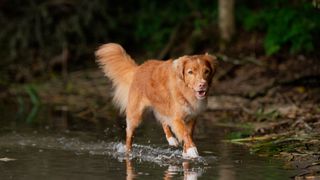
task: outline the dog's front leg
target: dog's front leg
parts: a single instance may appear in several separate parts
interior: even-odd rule
[[[170,146],[178,147],[179,145],[178,141],[176,139],[173,135],[171,131],[169,126],[167,124],[163,123],[162,122],[162,126],[166,136],[166,138]]]
[[[193,119],[189,120],[186,124],[188,131],[190,134],[191,138],[193,138],[194,129],[196,124],[196,119]]]
[[[197,149],[193,141],[194,127],[195,129],[196,120],[194,119],[187,121],[186,124],[187,130],[189,134],[191,141],[193,145],[194,146],[189,147],[188,148],[186,144],[184,144],[184,154],[190,157],[190,156],[193,157],[197,157],[199,156],[198,153]]]
[[[180,142],[183,141],[184,144],[183,149],[183,157],[190,158],[195,158],[199,156],[197,149],[194,143],[193,142],[191,135],[193,131],[193,127],[192,130],[190,130],[182,118],[175,118],[172,123],[172,128]],[[194,126],[194,124],[190,124],[193,125],[190,127]]]

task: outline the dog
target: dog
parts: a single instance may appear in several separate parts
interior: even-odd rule
[[[113,43],[101,45],[95,53],[97,62],[107,77],[111,79],[114,89],[113,103],[119,107],[121,112],[125,112],[126,116],[126,151],[130,153],[132,149],[132,143],[134,131],[142,121],[141,117],[145,109],[151,108],[157,120],[161,123],[168,142],[170,146],[177,146],[183,142],[183,151],[182,156],[185,158],[197,158],[199,154],[192,138],[196,121],[196,117],[206,109],[208,91],[217,68],[217,57],[207,54],[201,55],[183,56],[176,59],[171,59],[166,61],[156,60],[149,60],[138,66],[133,59],[128,55],[121,45]]]

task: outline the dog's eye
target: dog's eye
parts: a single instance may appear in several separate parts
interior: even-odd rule
[[[204,72],[205,74],[209,74],[210,72],[207,68]]]
[[[191,75],[192,73],[193,75],[193,71],[192,70],[188,70],[187,73]]]

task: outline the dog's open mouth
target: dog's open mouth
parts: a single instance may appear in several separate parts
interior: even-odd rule
[[[195,96],[196,94],[197,99],[204,99],[206,96],[207,92],[204,90],[198,90],[200,91],[195,91]]]

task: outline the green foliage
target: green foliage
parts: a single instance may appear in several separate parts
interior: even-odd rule
[[[249,137],[253,134],[254,130],[252,126],[253,125],[247,124],[242,124],[239,126],[233,126],[239,128],[239,130],[232,132],[227,135],[227,139],[231,140],[235,140],[244,138],[248,138]]]
[[[37,106],[41,104],[41,102],[39,96],[35,87],[31,85],[27,85],[25,88],[26,91],[29,96],[31,101],[33,105]]]
[[[300,145],[301,139],[295,138],[280,138],[280,139],[263,142],[261,142],[252,146],[251,148],[251,152],[256,153],[273,155],[278,154],[281,152],[289,152],[293,153],[296,152],[297,147],[302,146]]]
[[[275,109],[267,111],[263,108],[260,108],[253,114],[254,116],[257,120],[257,121],[270,120],[272,121],[277,119],[280,115],[280,113],[276,110]]]
[[[202,28],[212,22],[215,17],[216,13],[215,6],[214,2],[206,1],[152,1],[140,0],[139,3],[140,10],[133,14],[134,18],[133,31],[133,36],[137,42],[146,42],[138,45],[145,47],[143,49],[154,52],[160,50],[168,41],[172,32],[180,25],[186,22],[191,23],[194,29],[198,30]],[[191,18],[198,15],[204,18]]]
[[[153,1],[148,3],[144,2],[141,4],[143,7],[143,11],[137,12],[136,17],[136,26],[133,31],[136,41],[143,42],[149,42],[141,44],[147,49],[150,50],[154,50],[159,48],[163,45],[165,41],[169,36],[176,23],[182,20],[187,14],[186,10],[189,8],[185,7],[178,7],[171,2],[163,2]],[[180,6],[186,6],[183,2]],[[175,13],[173,13],[175,8],[177,8]],[[160,12],[159,7],[162,7]],[[145,6],[142,5],[145,4]]]
[[[245,130],[241,131],[231,132],[232,133],[228,134],[227,138],[231,140],[236,139],[246,138],[250,136],[252,134],[252,130]]]
[[[245,30],[267,32],[264,41],[264,47],[268,55],[275,54],[285,47],[288,47],[291,53],[294,54],[303,52],[308,53],[314,52],[317,45],[319,45],[320,19],[320,11],[312,6],[311,2],[301,1],[296,2],[281,0],[283,1],[275,0],[270,1],[263,1],[259,6],[264,7],[261,9],[254,9],[247,7],[243,7],[239,10],[243,17],[239,20],[243,23]]]

